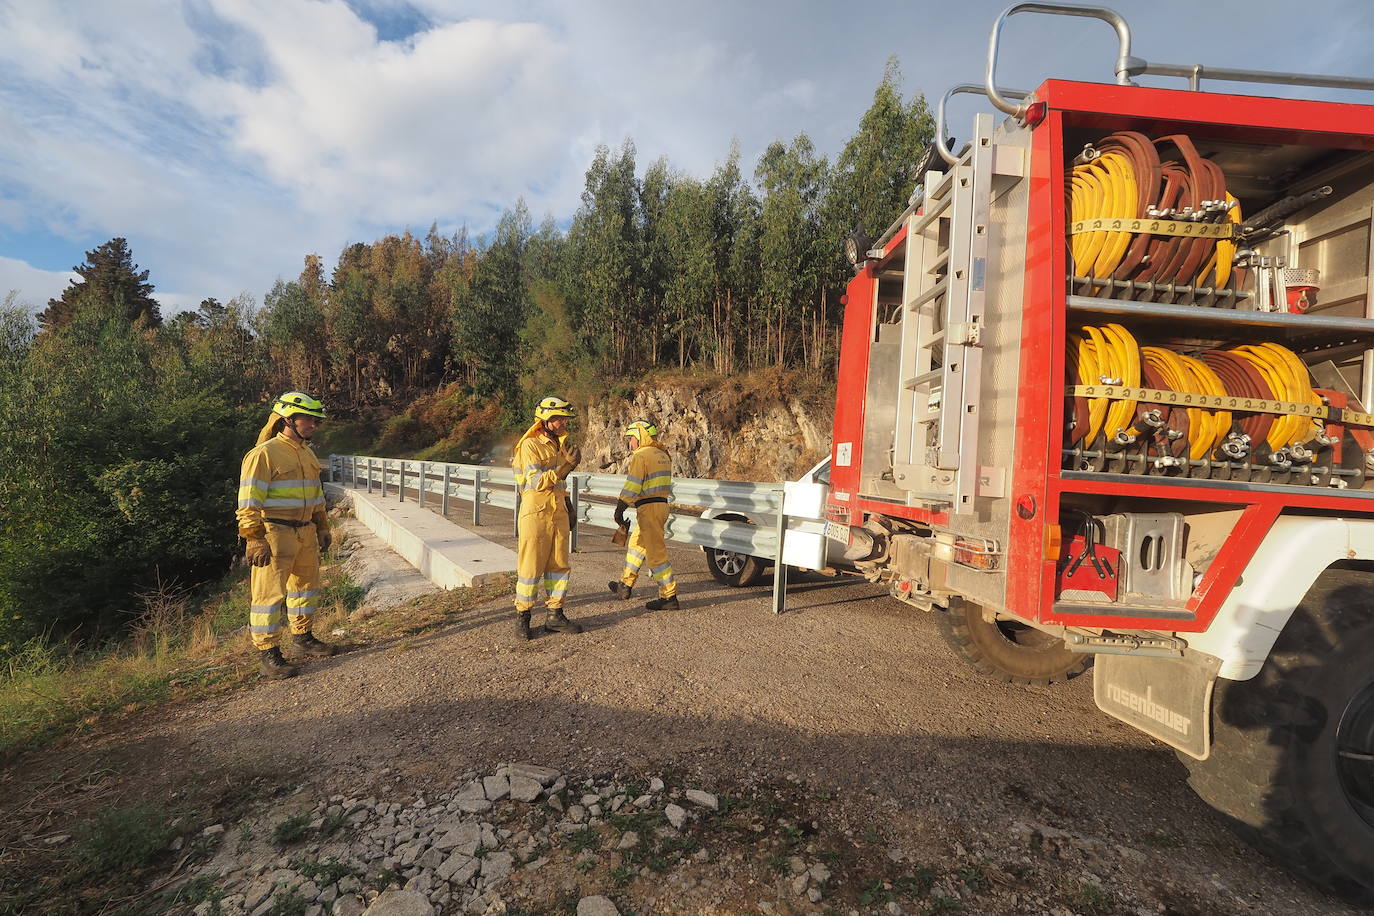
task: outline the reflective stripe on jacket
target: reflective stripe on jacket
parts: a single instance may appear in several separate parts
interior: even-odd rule
[[[512,462],[517,488],[520,492],[522,514],[550,509],[562,510],[566,487],[563,479],[558,476],[558,469],[567,457],[559,446],[545,433],[527,434],[518,442],[514,451]]]
[[[630,505],[636,505],[641,499],[662,498],[671,502],[672,492],[671,458],[663,448],[655,443],[638,448],[631,455],[627,470],[627,478],[619,498]]]
[[[264,518],[269,517],[292,521],[315,521],[317,526],[323,523],[325,502],[320,476],[321,467],[317,458],[307,444],[298,444],[280,434],[249,451],[243,459],[236,514],[240,537],[261,538],[264,533]]]

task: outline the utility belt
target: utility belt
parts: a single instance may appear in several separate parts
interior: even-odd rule
[[[667,498],[661,497],[652,497],[641,499],[635,503],[635,507],[638,508],[654,504],[667,504]]]
[[[293,528],[302,528],[308,525],[312,525],[313,521],[309,520],[301,521],[286,520],[277,518],[265,517],[263,522],[274,524],[281,525]]]

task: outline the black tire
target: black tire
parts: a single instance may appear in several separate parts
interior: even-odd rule
[[[747,587],[757,584],[763,576],[765,569],[765,561],[759,558],[730,551],[707,548],[703,548],[712,577],[719,583],[732,587]]]
[[[1029,626],[1012,621],[987,621],[980,605],[960,600],[947,612],[937,612],[936,616],[943,636],[955,652],[988,677],[999,681],[1023,685],[1046,685],[1075,677],[1088,667],[1092,658],[1088,654],[1071,652],[1060,639]]]
[[[1362,570],[1330,568],[1318,579],[1288,622],[1258,676],[1248,681],[1218,680],[1213,699],[1211,756],[1205,762],[1182,757],[1190,772],[1189,784],[1207,802],[1225,815],[1240,835],[1314,883],[1349,900],[1367,905],[1374,904],[1374,574]]]
[[[724,550],[703,547],[709,569],[713,578],[720,584],[732,587],[747,587],[755,585],[762,579],[767,564],[765,560],[750,555]],[[750,523],[749,519],[740,515],[729,514],[720,516],[718,520]]]

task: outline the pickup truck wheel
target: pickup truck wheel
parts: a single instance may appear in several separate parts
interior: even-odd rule
[[[1360,904],[1374,905],[1374,666],[1374,573],[1332,567],[1318,579],[1289,620],[1257,677],[1246,681],[1218,680],[1212,700],[1212,751],[1207,761],[1181,758],[1190,771],[1189,784],[1204,800],[1224,814],[1240,835],[1319,886]]]
[[[950,611],[935,614],[943,636],[956,652],[981,672],[996,680],[1023,685],[1046,685],[1071,678],[1084,671],[1092,659],[1088,654],[1071,652],[1060,639],[1029,626],[1011,621],[987,621],[979,604],[959,602]]]
[[[756,557],[720,549],[703,548],[707,559],[707,564],[714,579],[721,584],[733,587],[746,587],[754,585],[762,578],[764,571],[764,561]]]

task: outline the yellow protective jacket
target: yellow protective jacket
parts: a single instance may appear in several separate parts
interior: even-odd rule
[[[328,528],[319,461],[307,444],[299,444],[279,434],[256,446],[245,455],[242,466],[237,508],[239,536],[250,539],[265,537],[264,519],[269,517],[289,521],[312,521],[321,532]]]
[[[540,423],[535,423],[522,437],[514,449],[512,463],[517,487],[520,493],[520,514],[565,511],[563,501],[567,493],[564,479],[572,466],[566,451],[567,435],[560,437],[556,442]]]
[[[671,458],[666,450],[655,441],[636,449],[628,460],[627,479],[618,498],[633,507],[646,499],[657,498],[671,502],[672,492]]]

